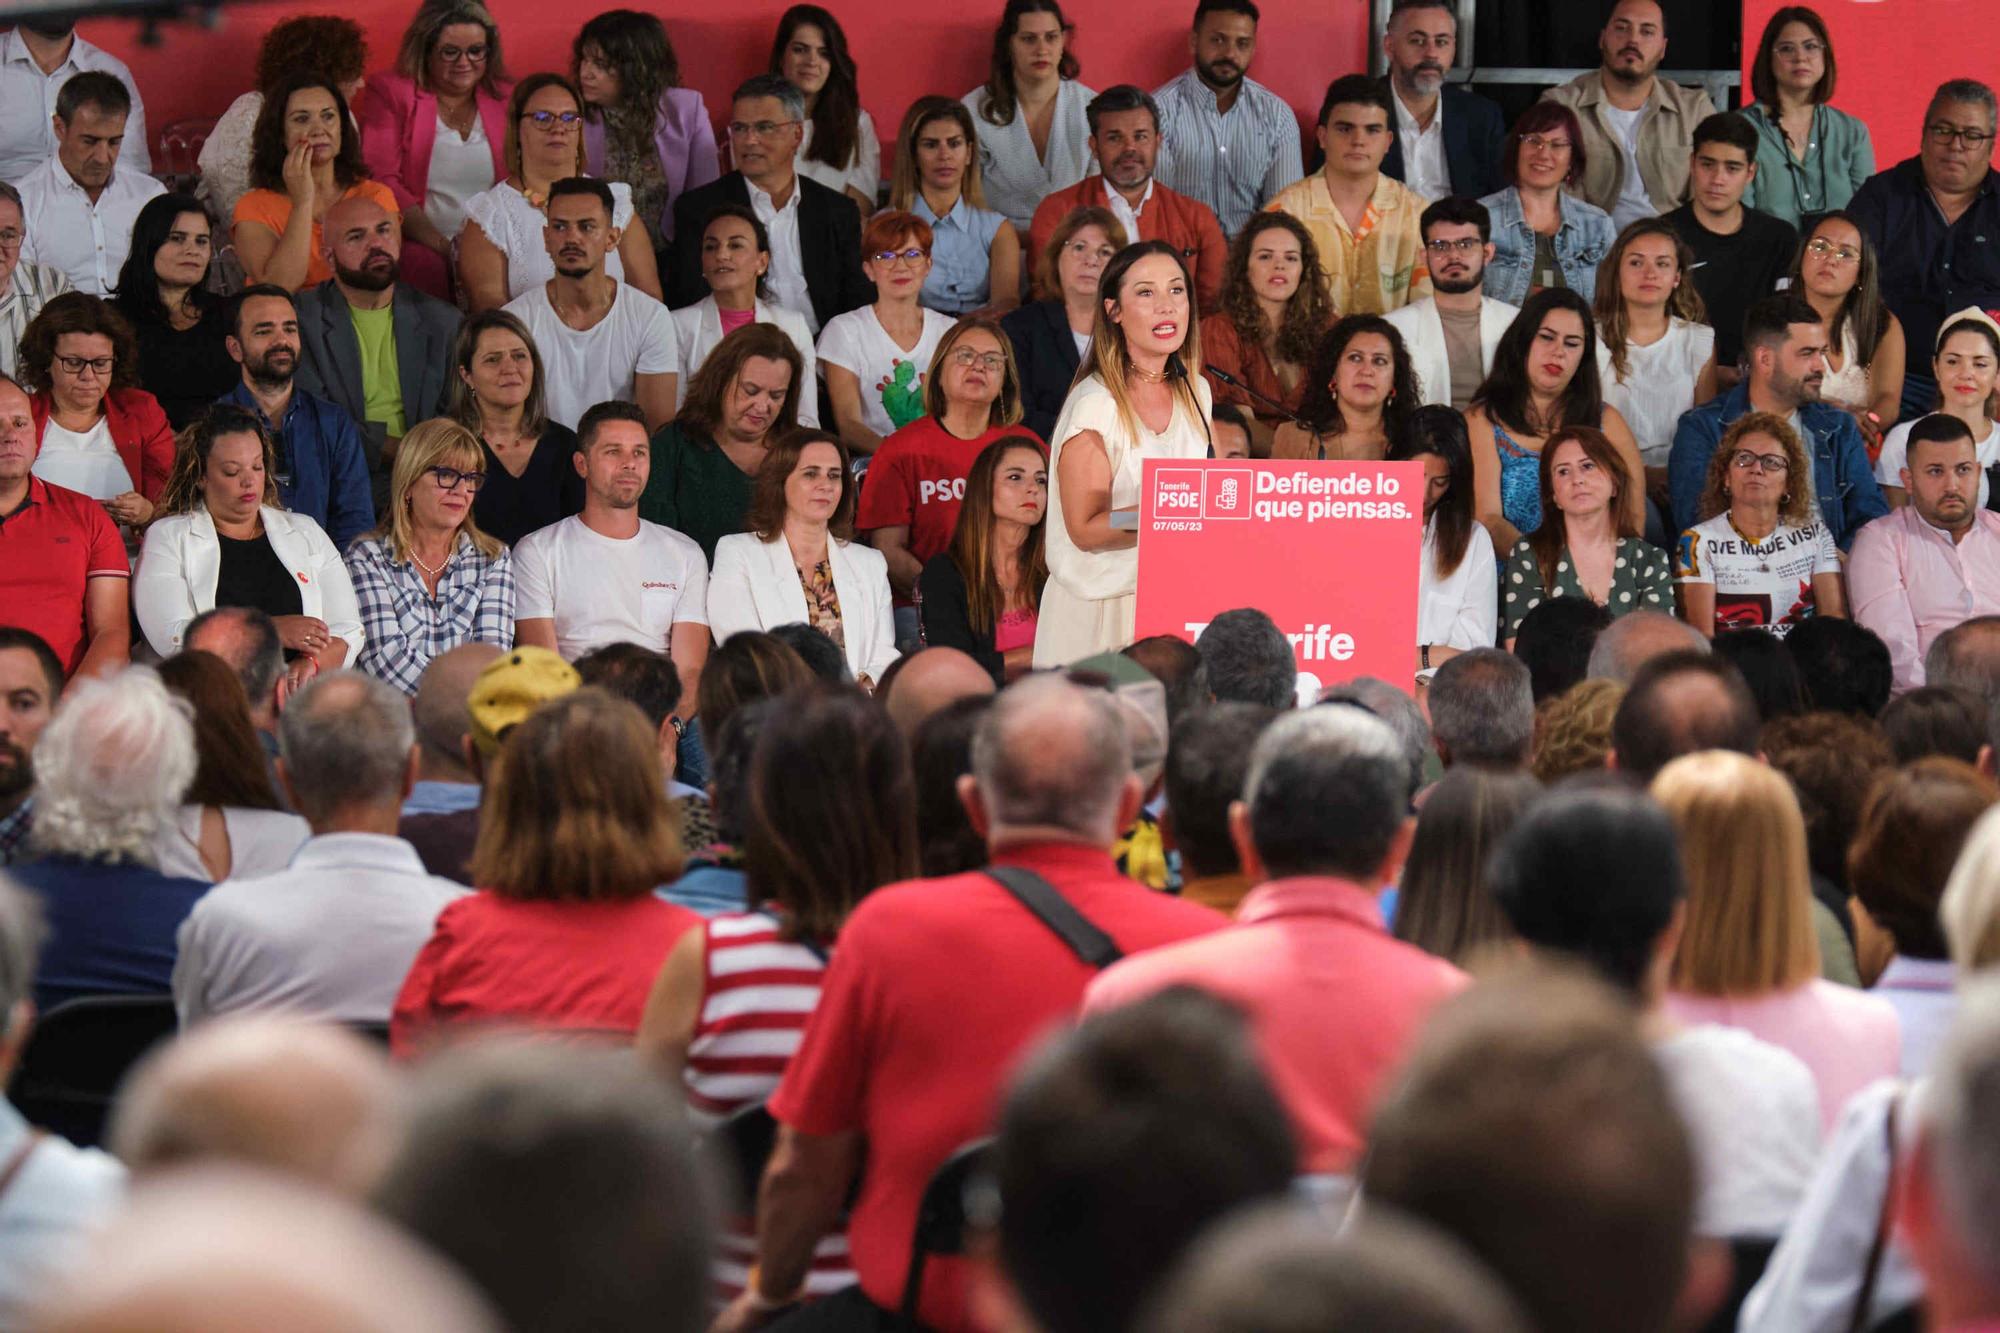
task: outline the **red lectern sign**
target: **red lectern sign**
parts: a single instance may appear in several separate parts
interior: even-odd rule
[[[1252,606],[1270,615],[1294,646],[1302,701],[1335,682],[1373,675],[1409,690],[1415,672],[1424,479],[1421,463],[1214,460],[1193,462],[1145,461],[1139,526],[1136,631],[1139,638],[1168,633],[1192,641],[1217,613]]]

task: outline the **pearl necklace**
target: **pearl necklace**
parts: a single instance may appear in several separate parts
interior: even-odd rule
[[[410,561],[434,580],[440,578],[443,570],[449,566],[452,557],[449,552],[438,567],[434,568],[422,560],[412,547],[408,553]]]

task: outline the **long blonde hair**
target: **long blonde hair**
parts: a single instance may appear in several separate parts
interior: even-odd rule
[[[943,96],[931,95],[920,98],[909,108],[900,126],[892,162],[892,173],[887,207],[892,210],[910,211],[921,196],[922,178],[916,159],[916,141],[923,127],[933,121],[950,120],[960,128],[967,141],[968,164],[960,186],[960,196],[970,206],[984,210],[987,206],[984,192],[979,139],[972,115],[962,102]]]
[[[1171,257],[1178,266],[1187,289],[1189,309],[1185,340],[1176,356],[1184,372],[1169,379],[1177,409],[1182,408],[1199,424],[1203,424],[1203,413],[1194,386],[1201,373],[1198,320],[1195,313],[1194,284],[1181,251],[1163,241],[1150,239],[1126,247],[1110,260],[1102,274],[1090,345],[1085,350],[1072,384],[1081,384],[1094,374],[1102,380],[1116,405],[1121,425],[1135,437],[1140,433],[1139,420],[1131,402],[1128,384],[1132,361],[1120,327],[1110,320],[1107,304],[1119,300],[1123,278],[1139,260],[1156,254]]]
[[[453,467],[463,472],[484,471],[487,466],[485,451],[477,437],[462,424],[445,416],[419,423],[401,438],[392,472],[388,512],[371,535],[386,542],[393,563],[407,562],[415,538],[409,492],[433,467]],[[469,507],[458,529],[481,553],[491,559],[504,549],[502,542],[480,530]]]
[[[1651,793],[1675,821],[1689,890],[1686,926],[1673,965],[1672,986],[1701,995],[1746,997],[1793,989],[1820,975],[1820,953],[1814,929],[1805,825],[1796,796],[1785,778],[1767,765],[1735,752],[1711,751],[1682,756],[1666,765],[1652,782]]]

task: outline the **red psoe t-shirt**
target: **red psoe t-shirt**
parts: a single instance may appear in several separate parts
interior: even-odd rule
[[[926,416],[896,431],[885,440],[872,459],[861,490],[855,527],[864,534],[879,528],[909,527],[909,551],[922,564],[947,550],[956,527],[971,466],[985,447],[1007,434],[1038,438],[1021,426],[991,428],[973,440],[961,440],[946,430],[936,418]],[[909,604],[899,596],[897,605]]]

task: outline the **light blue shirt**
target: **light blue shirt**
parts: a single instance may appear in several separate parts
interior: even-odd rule
[[[677,881],[656,891],[660,898],[706,917],[746,911],[747,876],[744,870],[707,863],[699,863],[689,867]]]
[[[990,288],[990,249],[1000,227],[1006,224],[1006,218],[996,211],[974,207],[961,195],[944,217],[938,217],[920,193],[912,201],[911,211],[933,228],[931,268],[918,299],[923,307],[958,316],[986,305]]]
[[[401,810],[402,817],[430,814],[451,814],[477,809],[481,803],[482,789],[479,784],[428,780],[422,780],[415,783]]]
[[[107,1217],[123,1200],[127,1171],[114,1157],[95,1149],[80,1149],[51,1134],[38,1142],[0,1201],[0,1329],[27,1327],[29,1306],[46,1300],[52,1282],[59,1278],[90,1229]],[[31,1127],[11,1103],[0,1099],[0,1167],[11,1161],[27,1140]]]

